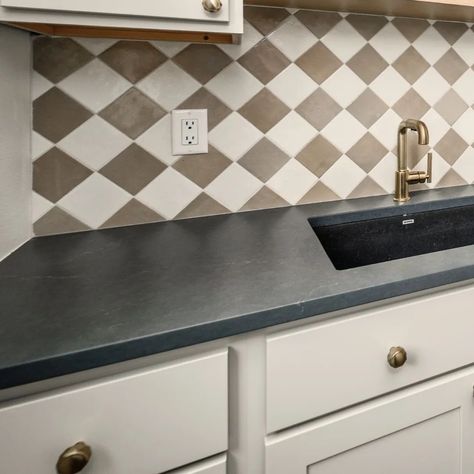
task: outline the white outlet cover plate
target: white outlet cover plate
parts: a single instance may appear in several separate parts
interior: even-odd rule
[[[208,124],[207,109],[191,109],[187,110],[173,110],[171,114],[172,146],[172,155],[183,155],[208,153]],[[189,145],[183,144],[182,135],[183,130],[182,123],[183,120],[190,120],[190,119],[198,121],[198,137],[197,144]]]

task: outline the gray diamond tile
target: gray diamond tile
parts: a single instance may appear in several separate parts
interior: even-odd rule
[[[406,39],[412,43],[425,31],[429,28],[430,25],[428,21],[423,19],[407,18],[403,18],[399,17],[392,20],[392,24],[404,35]]]
[[[451,165],[453,165],[466,149],[469,145],[452,129],[450,129],[437,144],[434,148],[439,155],[447,162]]]
[[[102,224],[101,228],[119,227],[140,224],[158,222],[165,219],[157,213],[135,199],[132,199],[120,209],[103,224]]]
[[[454,84],[464,72],[468,70],[469,66],[465,62],[453,49],[450,49],[435,63],[434,67],[449,84]]]
[[[295,158],[315,175],[320,177],[342,156],[342,152],[339,150],[330,142],[321,135],[317,135]]]
[[[44,235],[61,234],[85,231],[91,229],[86,225],[58,207],[54,207],[34,223],[33,228],[34,234],[38,236]]]
[[[338,13],[334,12],[330,12],[307,10],[300,10],[295,13],[295,17],[309,29],[316,37],[321,38],[325,35],[342,20],[342,16]]]
[[[284,20],[290,16],[286,9],[281,8],[244,6],[244,18],[261,33],[266,36],[273,32]]]
[[[367,89],[346,109],[365,126],[368,128],[372,126],[389,108],[371,89]]]
[[[315,81],[319,84],[323,82],[336,71],[341,67],[342,63],[338,57],[333,53],[322,43],[318,42],[305,53],[299,57],[296,63],[299,67]]]
[[[255,195],[250,198],[247,202],[239,211],[247,211],[270,208],[284,207],[289,205],[289,203],[267,187],[263,186]]]
[[[468,184],[457,172],[452,169],[450,169],[437,184],[436,186],[439,187],[445,187],[460,186]]]
[[[453,125],[456,121],[465,111],[468,107],[458,94],[453,90],[449,90],[437,103],[434,108],[446,121],[448,124]]]
[[[374,181],[371,177],[367,176],[351,193],[347,198],[349,199],[367,197],[371,196],[384,195],[386,194],[386,191]]]
[[[411,89],[405,94],[394,104],[393,109],[400,117],[405,118],[409,118],[420,119],[428,111],[430,107],[427,103],[417,92]]]
[[[369,84],[377,77],[388,67],[388,63],[383,58],[370,44],[367,44],[355,55],[348,61],[347,65],[367,84]]]
[[[436,30],[452,45],[467,31],[468,27],[465,23],[457,22],[436,21],[433,26]]]
[[[387,17],[373,15],[349,14],[345,18],[366,40],[370,40],[376,34],[388,23]]]
[[[370,172],[375,165],[379,163],[382,158],[389,152],[371,133],[367,132],[346,154],[360,167],[366,172]]]
[[[340,200],[341,198],[323,183],[319,181],[299,200],[298,204],[307,204]]]
[[[216,215],[228,213],[231,211],[205,193],[204,192],[199,195],[175,217],[178,219],[191,218],[201,216]]]
[[[404,78],[412,85],[429,67],[429,63],[420,55],[416,49],[411,46],[393,63],[393,67],[400,73],[400,75]]]
[[[296,111],[318,130],[322,130],[343,108],[328,94],[323,89],[319,88],[297,107]]]

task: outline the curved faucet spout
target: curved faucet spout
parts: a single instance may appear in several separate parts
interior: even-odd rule
[[[401,122],[399,126],[398,131],[399,135],[401,134],[405,134],[408,129],[417,132],[418,136],[418,145],[427,145],[429,142],[429,133],[426,124],[422,121],[414,119],[408,119]]]

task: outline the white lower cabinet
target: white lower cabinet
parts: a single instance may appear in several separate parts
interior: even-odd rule
[[[266,474],[340,474],[344,473],[365,474],[397,474],[401,472],[421,474],[470,474],[474,472],[474,401],[473,397],[474,369],[468,369],[395,393],[301,426],[278,433],[267,438],[266,449]]]

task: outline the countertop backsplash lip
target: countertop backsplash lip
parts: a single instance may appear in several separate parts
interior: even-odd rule
[[[471,23],[451,22],[268,7],[246,6],[245,11],[245,32],[241,46],[160,42],[138,42],[101,39],[36,37],[33,46],[33,223],[36,236],[203,216],[393,193],[396,162],[396,133],[399,120],[410,117],[426,121],[434,154],[434,179],[430,187],[447,187],[471,184],[474,180],[474,95],[471,84],[474,80],[474,31]],[[209,112],[209,154],[178,157],[171,154],[170,111],[177,108],[207,108]],[[410,142],[411,168],[424,168],[427,147],[420,147]]]

